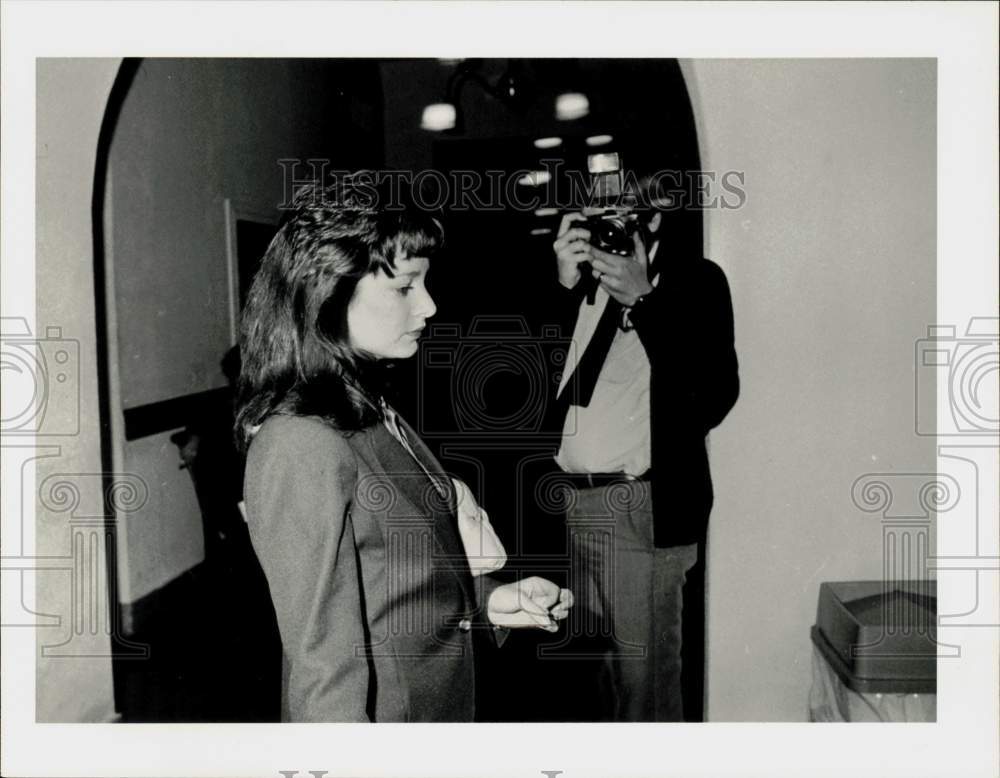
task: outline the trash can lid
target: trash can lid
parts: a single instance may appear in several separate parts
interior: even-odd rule
[[[917,581],[901,583],[877,581],[851,581],[847,582],[823,582],[820,587],[816,623],[811,632],[813,642],[845,683],[855,691],[894,693],[932,693],[936,691],[936,581]]]

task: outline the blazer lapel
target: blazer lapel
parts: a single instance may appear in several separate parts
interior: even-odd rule
[[[455,492],[449,477],[417,435],[409,426],[402,422],[409,442],[420,461],[415,461],[396,438],[380,423],[370,429],[369,448],[377,476],[383,474],[398,498],[389,513],[390,518],[402,522],[431,522],[434,539],[440,553],[449,559],[442,561],[458,578],[470,603],[475,603],[473,584],[469,573],[461,562],[465,557],[465,551],[457,527]]]

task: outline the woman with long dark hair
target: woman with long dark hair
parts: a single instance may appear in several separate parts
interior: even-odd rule
[[[429,214],[380,199],[384,194],[357,175],[326,189],[313,187],[299,193],[266,253],[249,294],[242,327],[237,436],[246,453],[245,500],[250,535],[268,581],[283,644],[283,719],[294,721],[473,721],[476,644],[500,627],[534,626],[554,631],[573,601],[570,592],[536,576],[504,585],[470,568],[470,545],[492,536],[487,519],[472,533],[456,519],[463,510],[468,523],[468,492],[447,476],[420,439],[383,398],[380,365],[416,354],[419,336],[436,307],[425,286],[431,259],[444,240],[440,224]]]

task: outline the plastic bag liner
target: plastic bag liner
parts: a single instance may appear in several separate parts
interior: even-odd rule
[[[832,668],[818,648],[814,644],[812,654],[812,684],[809,695],[809,720],[815,722],[936,722],[936,693],[863,693],[850,689]]]

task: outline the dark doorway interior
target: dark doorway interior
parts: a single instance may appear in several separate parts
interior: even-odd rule
[[[277,230],[276,224],[266,223],[249,219],[239,218],[236,222],[237,252],[239,284],[239,306],[241,312],[245,305],[248,292],[261,260]]]
[[[229,387],[204,393],[184,404],[186,427],[170,436],[180,455],[179,467],[188,471],[202,517],[205,561],[130,608],[128,640],[148,647],[149,657],[142,661],[119,660],[115,663],[118,708],[124,722],[266,722],[280,719],[281,644],[267,583],[252,547],[240,506],[243,486],[243,460],[233,441],[235,389],[240,370],[239,348],[235,345],[222,357],[221,368]],[[239,303],[241,312],[259,263],[277,229],[276,224],[241,218],[236,221]]]

